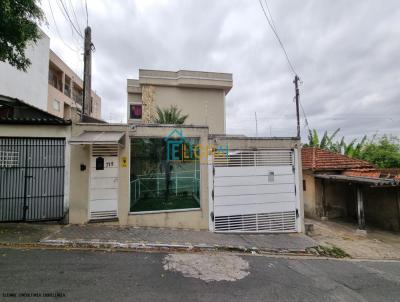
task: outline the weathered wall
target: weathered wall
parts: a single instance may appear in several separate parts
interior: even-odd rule
[[[372,188],[367,186],[363,186],[365,218],[367,227],[373,226],[387,230],[400,231],[400,204],[399,200],[400,196],[397,195],[396,188]],[[349,184],[345,182],[337,182],[325,180],[325,186],[327,210],[327,214],[328,218],[335,218],[344,217],[353,219],[356,224],[357,218],[357,204],[355,192],[355,185]],[[305,207],[307,216],[318,217],[323,216],[322,205],[322,179],[315,179],[315,207],[312,212],[312,197],[309,197],[305,191]],[[308,176],[307,174],[303,174],[306,178],[311,180],[313,176]]]
[[[326,216],[329,218],[334,218],[352,216],[354,215],[354,206],[355,202],[354,191],[354,187],[348,183],[317,179],[312,176],[310,173],[307,178],[307,185],[312,182],[313,177],[314,179],[314,189],[315,203],[312,202],[312,196],[308,197],[307,203],[308,203],[307,207],[310,211],[307,211],[307,216],[318,218],[324,216],[323,201],[323,187],[325,183],[325,192]]]
[[[80,224],[88,221],[89,201],[89,188],[90,166],[90,145],[72,145],[71,148],[70,175],[70,195],[69,222],[73,224]],[[79,170],[81,165],[85,165],[86,169],[83,171]]]
[[[311,171],[303,170],[303,179],[305,182],[305,191],[303,187],[304,212],[306,217],[318,217],[317,213],[316,202],[316,186],[315,179],[312,172]]]
[[[346,183],[326,181],[326,199],[328,207],[327,208],[327,214],[328,218],[345,217],[349,215],[348,208],[348,204],[355,202],[354,201],[354,191],[353,186]]]
[[[398,198],[397,188],[366,188],[364,192],[365,200],[365,217],[367,226],[371,225],[379,227],[383,229],[395,231],[400,231],[400,205],[398,199],[400,196]]]

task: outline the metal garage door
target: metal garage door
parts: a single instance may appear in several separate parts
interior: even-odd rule
[[[53,220],[62,219],[64,212],[64,170],[65,140],[54,138],[10,138],[0,137],[0,221],[30,221]]]
[[[219,232],[297,232],[298,203],[296,193],[296,175],[295,154],[293,150],[287,149],[269,149],[256,151],[242,150],[230,151],[228,156],[215,156],[213,160],[213,190],[212,194],[213,204],[214,231]]]

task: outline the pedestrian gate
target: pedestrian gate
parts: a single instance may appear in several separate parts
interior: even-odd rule
[[[55,220],[62,219],[64,212],[64,191],[65,139],[51,138],[16,138],[0,137],[0,221],[32,221]]]
[[[213,156],[213,189],[212,193],[213,207],[212,219],[214,232],[266,232],[270,233],[283,232],[297,232],[299,200],[296,188],[296,180],[297,175],[295,160],[295,151],[290,149],[262,149],[260,150],[230,150],[228,155],[222,154]]]

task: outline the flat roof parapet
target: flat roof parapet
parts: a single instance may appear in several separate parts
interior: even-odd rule
[[[233,78],[231,73],[208,72],[198,71],[180,70],[175,72],[171,71],[153,70],[139,69],[139,80],[128,79],[128,85],[133,91],[137,85],[137,80],[140,85],[153,85],[166,86],[185,87],[202,88],[221,89],[228,93],[232,87],[233,83]]]

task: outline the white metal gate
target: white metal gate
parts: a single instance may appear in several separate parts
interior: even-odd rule
[[[90,187],[90,204],[89,208],[90,219],[93,220],[110,219],[117,218],[119,181],[119,168],[118,145],[92,145]]]
[[[213,156],[213,189],[212,193],[213,205],[213,227],[215,232],[267,232],[271,233],[284,232],[296,232],[298,228],[297,224],[299,201],[296,186],[297,169],[295,161],[297,156],[294,150],[288,149],[264,149],[255,151],[245,150],[230,150],[229,155]]]

